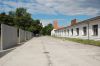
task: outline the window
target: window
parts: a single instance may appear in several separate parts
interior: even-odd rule
[[[66,33],[66,30],[64,30],[64,33]]]
[[[71,32],[73,36],[73,29],[71,29]]]
[[[69,36],[69,29],[67,31]]]
[[[83,32],[85,37],[87,34],[87,27],[83,27]]]
[[[94,36],[98,36],[98,25],[94,25],[92,26],[93,30],[93,34]]]
[[[79,34],[79,28],[76,28],[77,37]]]
[[[66,30],[64,30],[64,34],[66,34]]]

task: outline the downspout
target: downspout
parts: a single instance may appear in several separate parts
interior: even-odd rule
[[[89,33],[89,20],[88,23],[88,45],[89,43],[89,38],[90,40]]]

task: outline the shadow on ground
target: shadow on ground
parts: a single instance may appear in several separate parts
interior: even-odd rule
[[[11,50],[0,52],[0,58],[12,51],[14,49]]]
[[[24,44],[25,42],[18,44],[15,46],[14,46],[2,51],[0,51],[0,58],[4,56],[9,53],[15,49],[17,48],[15,47],[18,47]]]

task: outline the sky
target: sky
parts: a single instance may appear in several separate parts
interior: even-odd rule
[[[54,20],[58,20],[59,26],[65,26],[69,25],[72,19],[77,19],[78,22],[83,20],[88,19],[93,17],[98,16],[100,15],[100,0],[0,0],[0,12],[4,12],[8,13],[10,11],[14,11],[16,8],[21,7],[22,7],[26,8],[28,12],[32,14],[32,18],[35,19],[40,19],[44,26],[50,23],[53,23]]]

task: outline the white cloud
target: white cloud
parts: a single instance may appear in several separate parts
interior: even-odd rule
[[[83,7],[79,5],[83,5],[86,4],[81,2],[85,2],[88,0],[25,0],[30,2],[27,3],[22,1],[18,1],[16,5],[16,2],[9,0],[11,1],[5,1],[7,0],[3,1],[1,1],[5,4],[11,6],[14,8],[20,7],[24,7],[28,9],[28,12],[33,13],[31,14],[39,13],[52,15],[56,14],[55,15],[58,13],[62,14],[63,15],[92,15],[90,16],[95,15],[96,15],[100,12],[100,8],[95,8],[91,6],[92,7]],[[6,11],[10,10],[10,7],[5,7],[5,9],[9,9]]]
[[[43,27],[53,22],[53,20],[46,19],[44,20],[40,20],[43,26]]]
[[[83,8],[75,6],[63,7],[65,6],[61,7],[63,6],[59,6],[54,9],[59,10],[60,13],[64,15],[97,15],[97,12],[98,14],[100,10],[99,10],[95,8],[89,8],[91,7],[87,8]]]

